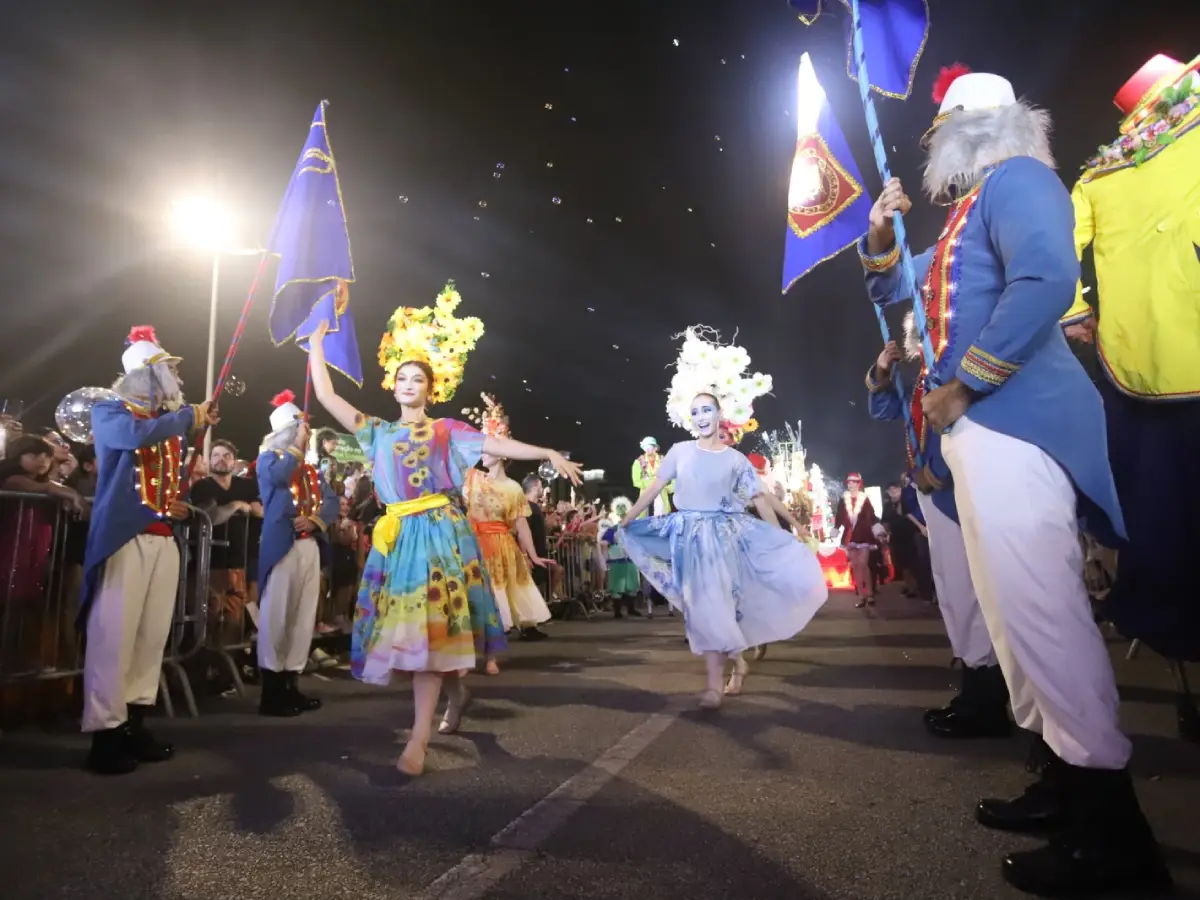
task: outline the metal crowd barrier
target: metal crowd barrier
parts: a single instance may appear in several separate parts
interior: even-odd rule
[[[82,568],[87,522],[67,511],[59,499],[44,494],[0,491],[0,612],[0,688],[31,690],[31,685],[81,678],[83,671],[82,641],[77,626],[78,599],[82,585]],[[212,524],[205,513],[195,509],[193,519],[174,525],[181,554],[180,576],[175,609],[160,676],[160,691],[166,714],[176,715],[167,674],[173,675],[192,717],[199,714],[183,664],[204,645]],[[40,694],[8,697],[23,706],[42,707]],[[66,688],[55,706],[65,706]],[[36,718],[48,712],[38,707],[32,714]]]
[[[600,610],[598,601],[604,594],[603,588],[598,586],[593,557],[596,542],[593,538],[571,533],[562,533],[551,537],[550,555],[558,565],[551,573],[551,595],[547,600],[553,611],[556,606],[563,617],[569,617],[578,612],[588,619]]]

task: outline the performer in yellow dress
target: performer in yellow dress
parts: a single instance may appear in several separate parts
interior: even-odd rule
[[[464,491],[468,518],[477,537],[492,586],[501,620],[506,631],[519,628],[524,639],[538,640],[548,636],[537,627],[551,618],[549,608],[533,580],[527,560],[542,568],[551,562],[538,556],[527,521],[531,511],[521,486],[507,476],[505,459],[484,452],[481,461],[487,472],[476,469],[469,471]],[[508,417],[494,397],[484,394],[485,410],[468,412],[486,436],[509,437]],[[488,672],[493,675],[497,670],[494,659],[488,659]]]

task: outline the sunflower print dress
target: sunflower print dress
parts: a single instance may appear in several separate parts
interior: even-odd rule
[[[362,417],[354,435],[374,466],[375,487],[381,501],[393,509],[376,524],[373,545],[367,559],[357,599],[352,642],[351,667],[354,677],[371,684],[388,684],[393,670],[447,672],[474,668],[477,655],[487,656],[504,649],[506,642],[477,540],[460,505],[464,479],[481,457],[484,436],[469,425],[449,418],[409,424]],[[411,508],[432,507],[402,515],[394,505],[408,502]]]

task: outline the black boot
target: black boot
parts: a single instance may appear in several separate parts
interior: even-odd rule
[[[302,711],[299,705],[289,692],[286,680],[285,673],[262,669],[261,674],[262,687],[259,713],[264,716],[277,717],[294,717],[300,715]]]
[[[174,748],[170,743],[156,740],[144,723],[146,715],[152,707],[134,704],[128,704],[129,719],[124,730],[126,751],[140,762],[150,763],[170,760],[174,755]]]
[[[322,707],[322,701],[318,698],[306,696],[299,691],[298,684],[298,673],[292,672],[282,673],[287,687],[288,696],[301,712],[316,711]]]
[[[94,773],[104,775],[116,775],[129,774],[138,768],[138,760],[127,748],[127,723],[114,728],[93,732],[91,748],[86,763],[86,768]]]
[[[1008,715],[1008,691],[999,665],[971,668],[964,665],[961,671],[961,691],[945,708],[927,711],[922,718],[926,727],[935,736],[949,739],[1002,738],[1011,736],[1013,727]]]
[[[1065,822],[1065,787],[1063,783],[1063,770],[1065,765],[1044,742],[1039,735],[1034,741],[1026,767],[1031,773],[1040,776],[1021,795],[1012,800],[985,798],[976,807],[976,818],[979,823],[994,829],[1020,833],[1043,832],[1056,829]]]
[[[535,625],[535,626],[520,627],[520,636],[522,640],[531,641],[538,641],[548,639],[550,635],[543,631]]]
[[[625,600],[627,610],[627,614],[631,617],[643,617],[643,613],[637,609],[637,595],[628,595]]]
[[[1003,860],[1003,878],[1017,889],[1044,897],[1093,897],[1120,890],[1141,896],[1170,890],[1173,882],[1159,847],[1140,808],[1128,770],[1087,769],[1060,763],[1060,778],[1064,787],[1068,812],[1067,827],[1047,845],[1039,849],[1012,853]]]

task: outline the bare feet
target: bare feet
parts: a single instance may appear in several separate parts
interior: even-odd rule
[[[396,763],[397,770],[403,774],[414,777],[422,775],[427,751],[427,746],[416,741],[410,740]]]
[[[486,663],[485,671],[488,676],[495,676],[501,674],[497,663],[495,659],[489,658]]]

